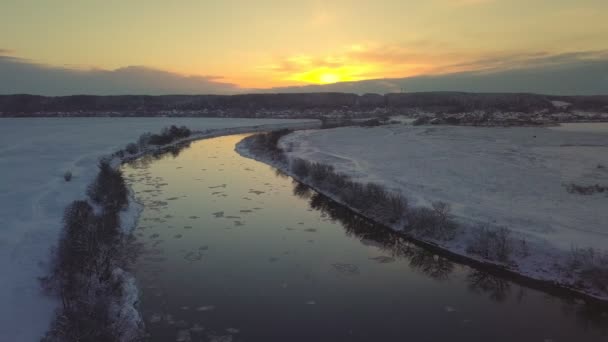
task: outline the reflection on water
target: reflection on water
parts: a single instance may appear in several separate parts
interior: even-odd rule
[[[509,296],[511,289],[511,284],[508,282],[498,277],[492,275],[486,272],[474,270],[471,270],[467,276],[467,281],[470,289],[474,292],[481,294],[486,293],[490,299],[500,302],[505,301]],[[524,296],[525,292],[524,288],[519,288],[518,300]]]
[[[446,280],[454,269],[454,263],[429,251],[414,245],[402,235],[353,213],[347,208],[338,204],[322,194],[313,191],[305,185],[294,180],[293,194],[309,201],[310,207],[319,211],[328,217],[334,222],[340,222],[348,235],[359,238],[363,244],[372,244],[382,251],[386,252],[392,257],[380,256],[371,259],[381,263],[393,262],[396,257],[407,259],[411,268],[437,280]]]
[[[231,136],[196,142],[187,147],[137,160],[124,168],[133,189],[145,208],[136,231],[137,240],[144,246],[135,269],[142,293],[141,306],[151,341],[437,341],[606,341],[608,321],[605,308],[583,304],[579,301],[555,297],[484,272],[457,263],[412,243],[399,234],[371,222],[266,165],[241,157],[232,150],[242,136]]]

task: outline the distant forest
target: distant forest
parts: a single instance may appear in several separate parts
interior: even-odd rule
[[[334,110],[347,111],[370,111],[378,108],[388,110],[397,110],[417,109],[448,113],[466,112],[475,110],[531,113],[542,110],[553,111],[569,111],[574,110],[608,112],[608,95],[594,96],[560,96],[520,93],[473,93],[451,92],[423,92],[419,93],[368,94],[360,95],[348,93],[253,94],[233,95],[176,95],[154,96],[135,95],[115,96],[102,96],[82,95],[51,97],[21,94],[13,95],[0,95],[0,117],[54,116],[142,116],[263,117],[265,112],[280,111],[292,111],[293,117],[298,117],[300,111],[308,110],[325,112]],[[556,107],[552,101],[565,102],[569,104],[560,108]]]

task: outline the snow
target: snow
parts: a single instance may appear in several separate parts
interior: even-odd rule
[[[510,228],[517,239],[525,239],[533,256],[518,259],[518,272],[538,279],[563,281],[554,267],[555,263],[565,263],[573,247],[606,250],[608,245],[608,196],[604,193],[589,195],[572,194],[567,191],[565,185],[571,183],[582,185],[608,184],[608,131],[600,129],[594,131],[588,130],[536,128],[491,128],[444,126],[417,126],[394,125],[370,128],[348,127],[335,129],[299,131],[282,138],[280,143],[290,158],[299,158],[333,165],[337,171],[350,175],[355,181],[378,183],[393,191],[401,192],[413,206],[428,206],[436,200],[449,203],[457,220],[466,227],[474,227],[482,223]],[[441,245],[455,252],[465,254],[466,242],[471,236],[466,232],[460,238]]]
[[[111,153],[134,141],[144,132],[159,132],[162,128],[172,124],[185,125],[194,130],[201,130],[269,125],[273,128],[288,126],[297,123],[311,122],[304,120],[186,118],[28,118],[24,119],[0,119],[0,205],[0,289],[0,336],[6,341],[37,341],[45,332],[59,304],[57,300],[41,293],[37,278],[46,275],[50,258],[50,250],[57,241],[64,208],[72,201],[84,198],[86,189],[97,173],[96,166],[98,158]],[[136,204],[121,215],[123,228],[129,228],[136,220],[140,209]],[[65,182],[62,175],[69,170],[73,175],[71,182]],[[249,128],[234,131],[253,130]]]
[[[563,101],[551,101],[552,105],[557,108],[564,109],[572,105],[571,104],[571,103]]]
[[[398,116],[390,116],[389,119],[391,121],[395,121],[404,124],[408,125],[413,123],[416,119],[416,118],[400,115],[396,115]]]
[[[136,304],[139,299],[139,291],[134,277],[121,269],[114,269],[112,276],[115,282],[122,284],[121,295],[119,302],[112,303],[111,309],[111,314],[112,320],[115,324],[112,330],[124,332],[120,337],[121,342],[135,341],[140,336],[139,333],[144,328],[144,324],[140,314],[137,310]]]

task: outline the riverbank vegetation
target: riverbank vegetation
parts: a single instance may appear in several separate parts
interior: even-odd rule
[[[136,251],[129,236],[120,229],[120,213],[128,207],[128,190],[120,171],[111,167],[108,160],[102,159],[99,163],[99,173],[87,192],[89,199],[75,201],[65,209],[63,220],[64,228],[54,255],[54,261],[51,274],[43,280],[43,286],[60,297],[62,305],[43,341],[117,341],[136,336],[128,328],[132,328],[131,323],[125,321],[132,318],[123,315],[121,304],[128,295],[128,275],[123,271],[128,269],[135,257]]]
[[[608,253],[599,251],[592,248],[585,248],[587,249],[573,247],[571,253],[569,262],[567,266],[567,270],[580,279],[604,291],[608,291]]]
[[[283,150],[279,145],[280,138],[290,133],[289,129],[270,132],[259,134],[249,138],[249,149],[257,155],[261,155],[276,163],[280,163],[300,179],[313,186],[320,189],[329,194],[334,198],[359,212],[380,222],[392,226],[396,224],[402,225],[404,229],[414,235],[428,237],[441,240],[452,239],[458,226],[450,214],[450,206],[441,202],[434,203],[433,208],[412,208],[408,206],[408,201],[403,195],[386,190],[382,185],[371,183],[362,184],[351,179],[348,175],[335,171],[332,165],[312,162],[298,158],[288,160]]]
[[[134,307],[137,301],[133,278],[128,272],[137,255],[138,247],[126,227],[121,227],[121,215],[129,208],[129,192],[122,174],[118,167],[122,162],[135,156],[153,153],[161,147],[167,147],[179,140],[191,136],[189,128],[173,126],[165,127],[159,134],[142,134],[137,143],[132,143],[108,157],[100,159],[98,166],[98,174],[87,190],[87,199],[72,202],[65,210],[63,218],[63,230],[53,256],[52,268],[49,275],[41,279],[43,288],[61,298],[61,305],[43,341],[48,342],[73,341],[137,341],[143,338],[143,323]],[[71,174],[65,174],[65,181],[71,180]]]
[[[566,185],[566,189],[569,193],[573,193],[583,195],[592,195],[598,193],[608,193],[608,186],[598,185],[600,184],[590,185],[582,185],[571,183]]]
[[[409,205],[406,197],[399,192],[388,190],[381,184],[357,182],[348,175],[338,171],[331,165],[297,158],[289,158],[277,141],[290,132],[272,132],[263,137],[255,136],[245,140],[244,145],[254,155],[290,173],[300,181],[322,192],[338,202],[375,221],[394,228],[417,240],[439,246],[456,246],[456,250],[472,259],[519,273],[520,265],[537,262],[531,259],[533,255],[543,258],[552,258],[553,271],[557,272],[555,279],[544,275],[540,278],[548,282],[561,284],[565,287],[574,288],[603,297],[608,291],[608,257],[596,251],[578,250],[569,258],[534,250],[538,246],[530,244],[526,237],[516,233],[507,227],[482,222],[476,226],[462,226],[451,213],[450,205],[442,202],[433,202],[430,207],[414,207]],[[593,187],[593,192],[600,192],[597,187]],[[583,193],[591,191],[583,188]],[[579,188],[572,190],[578,192]]]

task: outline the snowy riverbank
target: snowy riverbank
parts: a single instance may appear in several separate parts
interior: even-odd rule
[[[605,291],[581,282],[576,270],[566,266],[572,262],[572,248],[594,248],[598,256],[608,245],[607,214],[604,209],[608,201],[605,193],[586,195],[568,192],[567,184],[587,185],[608,184],[608,156],[607,133],[585,133],[539,128],[416,127],[396,125],[373,128],[348,127],[329,130],[299,131],[281,139],[280,144],[290,159],[300,158],[334,166],[337,172],[343,173],[360,183],[376,183],[407,198],[411,207],[428,207],[432,202],[443,201],[450,204],[455,218],[463,229],[453,240],[443,241],[424,239],[455,253],[483,261],[489,261],[467,253],[467,246],[479,225],[509,228],[515,247],[506,268],[531,278],[560,284],[599,298],[608,298]],[[250,154],[242,143],[237,150],[244,154]],[[404,229],[396,224],[395,229]]]
[[[164,127],[172,124],[185,125],[194,130],[202,131],[223,129],[214,134],[227,134],[286,127],[299,123],[310,123],[310,120],[205,119],[139,118],[56,118],[52,119],[0,119],[0,177],[4,180],[0,184],[0,238],[0,270],[4,276],[0,279],[2,307],[0,311],[0,336],[8,340],[19,341],[37,341],[45,332],[59,303],[41,293],[38,278],[48,273],[51,248],[57,243],[64,209],[72,201],[84,198],[86,189],[97,174],[97,162],[99,158],[122,148],[128,143],[136,141],[140,134],[147,132],[157,132]],[[134,210],[121,218],[125,227],[136,220],[138,210]],[[68,170],[74,175],[69,183],[64,180],[63,175]]]

